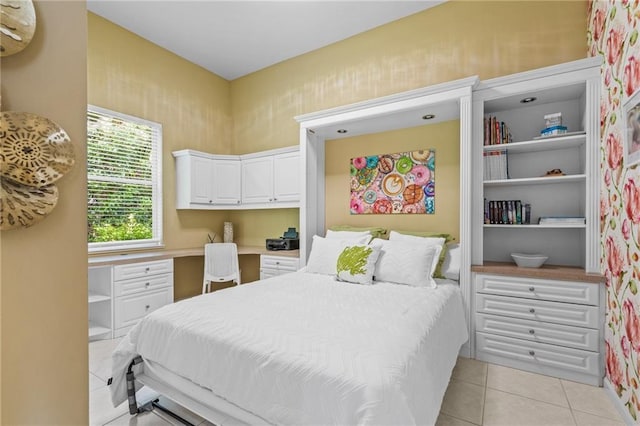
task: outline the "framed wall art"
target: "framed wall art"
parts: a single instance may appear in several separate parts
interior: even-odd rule
[[[624,143],[624,161],[625,167],[629,167],[637,165],[640,161],[640,90],[638,90],[630,97],[624,105],[623,109],[625,121],[625,129],[623,137]]]
[[[420,150],[399,153],[357,157],[350,160],[351,195],[350,200],[350,214],[435,214],[435,150]]]

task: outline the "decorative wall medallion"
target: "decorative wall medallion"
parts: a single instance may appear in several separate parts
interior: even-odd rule
[[[40,188],[36,188],[20,184],[14,183],[8,180],[0,178],[0,230],[8,230],[23,227],[29,227],[43,219],[53,210],[57,203],[58,197],[58,190],[56,185],[50,185]]]
[[[17,183],[36,187],[40,187],[52,184],[70,170],[75,160],[73,146],[66,132],[54,122],[44,117],[29,113],[7,111],[0,114],[0,174],[4,177]]]
[[[0,0],[0,56],[2,57],[11,55],[20,52],[29,44],[33,37],[36,26],[36,18],[34,6],[31,0]]]

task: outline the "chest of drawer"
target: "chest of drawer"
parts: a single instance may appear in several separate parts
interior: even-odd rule
[[[173,259],[167,259],[165,260],[161,260],[114,266],[113,270],[114,278],[113,276],[114,281],[124,280],[145,277],[159,274],[172,273],[173,271]]]
[[[476,311],[480,313],[496,315],[553,323],[582,327],[593,328],[595,329],[599,327],[599,309],[595,306],[577,305],[566,303],[553,302],[529,299],[481,294],[476,294]]]
[[[173,289],[169,287],[148,292],[131,295],[117,299],[114,308],[114,323],[116,329],[133,325],[146,315],[163,306],[173,301]]]
[[[588,305],[598,305],[599,299],[599,286],[591,283],[538,279],[519,277],[492,275],[479,275],[476,280],[476,292],[504,296],[520,297],[541,300],[583,304]]]
[[[476,317],[476,331],[481,332],[528,340],[543,343],[569,347],[597,352],[599,343],[599,333],[596,329],[568,326],[537,321],[527,320],[494,315],[478,314]]]
[[[597,384],[600,374],[599,353],[523,340],[477,332],[476,339],[477,359],[492,362],[503,359],[510,359],[517,363],[519,367],[530,366],[527,370],[549,375],[553,375],[561,371],[587,375],[593,377],[593,382]]]
[[[171,287],[173,282],[173,275],[167,272],[166,274],[154,275],[127,280],[115,281],[114,284],[114,293],[115,297],[125,296],[131,294],[153,291],[160,288],[167,287]]]
[[[260,258],[261,268],[265,268],[274,269],[282,271],[294,272],[298,270],[298,266],[299,262],[298,258],[280,256],[276,256],[262,255]]]

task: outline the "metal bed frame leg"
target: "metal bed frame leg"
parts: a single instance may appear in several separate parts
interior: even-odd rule
[[[130,415],[135,415],[142,412],[151,411],[155,408],[157,408],[187,426],[196,426],[174,412],[173,412],[162,406],[158,403],[159,399],[152,400],[138,408],[136,397],[135,380],[135,375],[133,371],[133,366],[143,362],[142,356],[136,356],[131,362],[128,367],[126,375],[126,381],[129,411]]]

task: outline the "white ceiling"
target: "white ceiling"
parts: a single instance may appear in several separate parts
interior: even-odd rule
[[[418,0],[361,0],[339,1],[335,0],[259,1],[237,0],[231,1],[209,0],[192,1],[184,0],[139,0],[135,1],[113,0],[88,0],[88,10],[228,80],[232,80],[285,60],[331,44],[376,27],[440,4],[445,0],[432,1]]]

